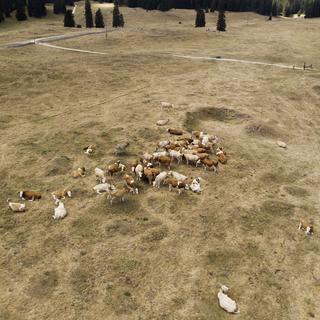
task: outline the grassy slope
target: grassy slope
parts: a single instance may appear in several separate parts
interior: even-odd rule
[[[296,230],[300,217],[312,217],[318,226],[319,140],[319,72],[303,72],[234,64],[173,59],[161,54],[167,52],[222,56],[297,64],[306,62],[319,63],[317,33],[319,20],[273,20],[270,24],[254,14],[227,14],[228,33],[221,34],[193,28],[193,11],[148,12],[123,8],[127,28],[110,34],[107,42],[103,35],[82,38],[59,43],[65,46],[107,52],[106,56],[85,55],[39,47],[0,51],[1,135],[1,202],[4,206],[0,210],[1,234],[0,261],[1,271],[0,319],[205,319],[226,319],[231,317],[218,308],[216,299],[217,283],[223,283],[232,287],[241,310],[240,319],[307,319],[320,314],[317,298],[319,287],[313,276],[319,277],[319,236],[307,237]],[[155,126],[155,120],[169,116],[173,126],[204,130],[218,135],[230,156],[229,164],[217,175],[181,166],[178,170],[189,175],[201,175],[204,180],[204,193],[199,196],[187,193],[180,197],[163,189],[157,192],[143,185],[141,194],[122,205],[110,206],[103,196],[97,197],[89,191],[95,182],[92,172],[95,165],[103,166],[114,160],[113,147],[116,142],[129,140],[131,156],[123,160],[127,162],[141,151],[152,150],[157,140],[167,137],[164,130]],[[23,25],[23,30],[9,25],[1,39],[1,43],[30,38],[35,34],[64,33],[58,18]],[[41,190],[45,196],[41,202],[27,204],[30,209],[26,214],[13,214],[5,209],[5,199],[26,188]],[[48,192],[64,185],[72,187],[75,197],[65,202],[70,215],[60,223],[52,220],[53,205]],[[88,177],[79,181],[70,180],[69,171],[80,164],[90,168]],[[177,104],[176,109],[168,114],[159,112],[158,105],[163,99]],[[92,142],[98,144],[98,151],[91,159],[82,154],[82,147]],[[225,107],[247,115],[244,119],[231,116],[213,108]],[[288,150],[277,149],[275,141],[280,138],[289,144]],[[207,20],[212,27],[217,16],[209,15]],[[110,25],[112,12],[105,13]],[[81,23],[79,9],[77,21]]]

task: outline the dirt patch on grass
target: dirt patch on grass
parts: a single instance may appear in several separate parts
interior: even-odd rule
[[[51,160],[48,164],[47,171],[47,175],[49,176],[64,175],[70,173],[72,168],[72,162],[70,158],[66,156],[58,156]]]
[[[286,172],[284,168],[281,167],[276,170],[271,171],[263,174],[260,179],[263,183],[271,185],[278,184],[288,183],[289,184],[293,183],[298,180],[301,176],[301,172],[300,171]]]
[[[94,276],[94,270],[88,267],[83,266],[76,268],[71,274],[71,281],[72,287],[76,294],[78,294],[85,302],[89,302],[89,298],[93,298],[94,294],[93,290],[95,277]]]
[[[211,120],[223,122],[232,122],[236,121],[249,119],[250,117],[249,115],[239,112],[233,109],[225,108],[209,107],[205,107],[193,112],[186,112],[186,118],[184,122],[184,126],[186,130],[190,131],[194,130],[199,129],[199,122],[205,120]]]
[[[313,89],[319,96],[320,94],[320,85],[315,85],[314,87],[313,85]]]
[[[42,274],[38,274],[30,279],[30,283],[28,291],[29,295],[33,297],[38,298],[45,299],[50,297],[58,283],[58,275],[56,271],[46,271]]]
[[[241,228],[247,232],[249,231],[253,233],[262,234],[266,231],[266,226],[276,225],[280,220],[285,219],[294,215],[295,206],[290,203],[284,201],[272,200],[266,200],[259,206],[255,206],[248,210],[244,210],[240,208],[241,212],[240,217]]]
[[[269,126],[265,124],[257,123],[252,123],[254,124],[247,125],[245,128],[246,133],[253,136],[258,136],[272,138],[277,137],[279,136],[279,132],[273,127]]]
[[[143,237],[143,241],[147,242],[151,242],[158,241],[162,240],[168,236],[169,231],[167,227],[163,226],[161,227],[151,231],[146,235]]]
[[[305,189],[300,187],[294,186],[285,186],[284,188],[290,195],[298,197],[305,197],[309,195],[309,192]]]
[[[278,216],[291,216],[293,215],[295,206],[287,202],[274,200],[268,200],[263,202],[262,206],[260,208],[260,213],[263,214],[267,214],[273,216],[277,215]]]
[[[139,201],[133,196],[127,194],[125,202],[118,201],[120,200],[115,200],[112,205],[106,200],[105,208],[106,207],[108,211],[109,212],[112,208],[112,214],[119,215],[132,215],[137,214],[139,213],[140,205]]]

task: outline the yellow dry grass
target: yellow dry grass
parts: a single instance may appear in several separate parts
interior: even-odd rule
[[[126,23],[125,29],[109,33],[108,40],[101,34],[56,43],[68,47],[105,52],[105,56],[83,54],[35,46],[0,50],[1,137],[0,180],[1,191],[0,228],[0,319],[12,320],[47,319],[220,319],[230,319],[229,315],[219,308],[216,297],[218,283],[222,283],[232,288],[241,311],[237,319],[295,319],[319,318],[319,233],[319,168],[319,72],[288,70],[226,62],[192,61],[170,57],[164,53],[208,55],[287,64],[319,63],[319,20],[274,19],[270,22],[255,14],[227,13],[227,33],[217,33],[193,28],[194,12],[173,10],[167,13],[122,8]],[[95,166],[103,167],[116,159],[113,154],[115,143],[130,141],[129,156],[121,159],[127,163],[142,151],[152,151],[157,141],[168,137],[164,129],[156,126],[155,121],[169,117],[172,127],[207,131],[220,137],[231,159],[218,175],[182,165],[177,170],[190,176],[200,175],[204,180],[202,194],[183,193],[180,197],[164,188],[157,191],[143,184],[140,196],[130,197],[126,203],[110,206],[104,196],[97,196],[92,191],[95,181],[93,170]],[[17,24],[9,23],[1,26],[0,44],[47,35],[78,31],[65,29],[61,25],[61,17]],[[15,215],[6,208],[6,198],[16,199],[17,192],[23,189],[39,190],[44,194],[41,202],[27,203],[28,212]],[[62,222],[52,220],[54,204],[49,192],[64,186],[73,189],[74,198],[64,201],[69,214]],[[315,219],[315,235],[309,238],[297,230],[300,217]],[[84,166],[90,169],[86,178],[73,180],[68,173],[78,166]],[[97,144],[97,152],[90,158],[81,149],[91,143]],[[160,111],[160,101],[170,101],[177,106],[171,111]],[[214,28],[217,14],[208,14],[208,26]],[[278,138],[289,144],[286,150],[276,147]],[[111,9],[103,8],[109,26],[111,22]],[[80,8],[77,12],[77,23],[83,23]]]

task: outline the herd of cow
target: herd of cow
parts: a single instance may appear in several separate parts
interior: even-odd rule
[[[92,189],[98,194],[105,192],[111,204],[116,200],[123,202],[128,194],[139,194],[139,182],[145,182],[159,189],[161,185],[168,186],[170,191],[176,189],[179,195],[184,190],[191,190],[192,192],[201,193],[201,177],[190,178],[176,171],[170,170],[174,163],[180,165],[184,160],[187,166],[193,165],[197,167],[201,166],[206,170],[211,170],[217,173],[219,164],[227,164],[227,156],[222,147],[218,147],[218,138],[198,131],[194,131],[190,134],[186,134],[181,130],[169,128],[167,131],[173,139],[163,140],[158,143],[156,149],[153,153],[144,153],[131,164],[131,174],[125,173],[128,167],[119,160],[107,166],[106,170],[96,167],[94,171],[98,184]],[[53,219],[62,219],[67,215],[67,211],[62,201],[67,197],[72,197],[72,191],[66,188],[62,188],[52,192],[51,195],[57,206],[54,210]],[[27,200],[32,201],[41,199],[41,192],[24,190],[19,192],[19,197],[23,200]],[[25,203],[12,202],[9,198],[7,201],[10,209],[16,212],[22,212],[26,210]],[[87,171],[85,167],[79,167],[71,172],[71,176],[76,179],[86,176]],[[121,143],[116,146],[115,156],[126,155],[126,149],[130,143]],[[107,182],[107,177],[119,176],[121,175],[124,183],[119,187]],[[84,148],[84,152],[90,157],[95,151],[95,145],[90,145]],[[161,167],[165,167],[168,171],[161,171]]]

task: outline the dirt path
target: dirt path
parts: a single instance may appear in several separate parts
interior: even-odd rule
[[[238,59],[224,58],[217,57],[199,56],[179,55],[172,55],[173,57],[189,59],[198,60],[210,60],[226,62],[237,62],[242,63],[259,65],[276,67],[280,68],[291,69],[304,70],[303,67],[298,67],[294,65],[275,64],[262,62]]]
[[[6,48],[15,48],[36,44],[42,45],[45,43],[56,41],[65,40],[79,37],[89,35],[105,33],[105,32],[104,28],[103,30],[86,32],[78,32],[65,34],[61,35],[45,37],[16,42],[1,46],[1,48],[5,49]],[[60,47],[56,46],[58,48],[62,48],[67,51],[67,48]]]
[[[88,35],[105,33],[105,29],[100,31],[95,31],[76,33],[71,33],[62,35],[52,36],[34,39],[13,43],[4,46],[1,48],[16,48],[21,47],[32,44],[45,46],[51,48],[82,53],[104,55],[108,53],[94,51],[84,50],[59,46],[47,43],[50,42],[71,39],[79,37]],[[256,61],[228,58],[204,56],[200,56],[180,55],[170,53],[169,55],[172,57],[196,60],[210,60],[224,62],[234,62],[241,63],[258,65],[275,67],[279,68],[299,70],[304,70],[304,67],[298,67],[294,65],[276,64],[269,63]],[[111,32],[112,30],[108,31]]]

